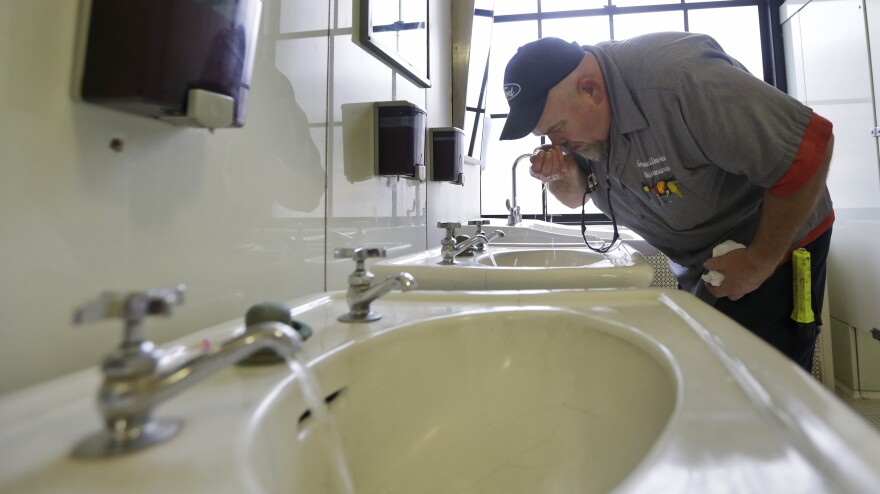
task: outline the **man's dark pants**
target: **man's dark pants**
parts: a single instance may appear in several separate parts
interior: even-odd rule
[[[808,372],[812,372],[812,367],[816,336],[808,337],[799,336],[792,319],[793,299],[792,263],[790,259],[778,268],[759,288],[736,301],[724,298],[717,300],[714,307],[724,313],[763,339],[793,360]],[[812,308],[817,324],[821,323],[826,275],[826,263],[831,237],[831,228],[803,248],[810,252],[811,270]]]

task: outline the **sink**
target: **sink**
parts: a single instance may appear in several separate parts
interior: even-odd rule
[[[880,483],[880,434],[808,375],[745,329],[687,292],[665,289],[618,290],[416,291],[389,294],[372,304],[382,319],[358,325],[336,321],[348,309],[345,292],[320,293],[290,301],[292,317],[315,330],[299,357],[308,372],[293,372],[285,366],[226,368],[154,411],[157,416],[185,420],[181,434],[168,442],[117,458],[85,461],[70,458],[71,446],[101,425],[94,401],[100,374],[92,367],[0,398],[0,492],[7,494],[149,494],[159,492],[227,494],[336,493],[337,464],[345,464],[356,494],[523,494],[562,492],[622,494],[776,492],[874,492]],[[164,352],[197,351],[242,329],[240,318],[196,332],[161,347]]]
[[[314,367],[320,382],[337,383],[323,390],[334,395],[329,408],[358,494],[466,493],[609,492],[642,461],[659,438],[674,411],[678,394],[678,381],[671,362],[658,343],[646,335],[614,326],[587,315],[561,309],[508,309],[445,317],[412,324],[405,324],[341,350]],[[298,388],[290,386],[274,398],[257,424],[247,453],[266,492],[328,492],[327,479],[334,475],[325,456],[313,453],[322,449],[319,425],[301,417],[304,410]]]
[[[386,318],[369,325],[325,328],[322,355],[311,360],[310,368],[322,388],[339,441],[338,446],[357,494],[532,494],[538,492],[616,493],[869,492],[880,478],[880,435],[867,424],[840,422],[851,411],[770,347],[690,294],[675,290],[634,290],[506,292],[410,292],[383,299]],[[290,378],[266,398],[253,418],[241,456],[254,493],[333,492],[333,454],[328,454],[326,427],[313,417],[295,378]],[[299,316],[311,324],[327,319],[326,308],[312,303]]]
[[[533,249],[507,250],[498,253],[480,256],[476,261],[483,265],[502,267],[555,268],[553,267],[596,267],[600,265],[607,267],[614,267],[613,263],[602,254],[582,249],[549,249],[537,248]]]
[[[490,290],[649,287],[654,275],[653,268],[644,257],[626,244],[604,254],[596,253],[583,246],[578,247],[550,248],[542,244],[493,244],[489,245],[486,253],[472,256],[457,256],[455,265],[440,265],[442,258],[439,248],[376,262],[369,269],[377,276],[387,276],[404,270],[417,278],[419,289],[436,290]]]
[[[497,230],[505,231],[505,237],[494,242],[500,245],[507,244],[546,244],[556,246],[583,246],[583,238],[580,225],[567,225],[538,220],[526,219],[511,227],[498,220],[491,220],[498,224],[483,225],[482,229],[488,233]],[[628,228],[618,226],[618,232],[621,239],[646,257],[658,254],[658,250],[650,245],[640,236]],[[590,241],[610,240],[613,235],[612,225],[587,225],[585,236]],[[461,233],[472,234],[467,228],[463,228]]]

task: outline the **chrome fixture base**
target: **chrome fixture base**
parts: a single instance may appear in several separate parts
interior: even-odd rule
[[[182,420],[155,419],[139,427],[122,430],[103,430],[85,438],[76,445],[73,451],[73,456],[80,458],[98,458],[119,455],[140,449],[163,442],[176,436],[182,426]]]

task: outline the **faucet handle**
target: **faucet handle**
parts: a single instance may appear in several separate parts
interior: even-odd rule
[[[468,221],[468,225],[476,226],[475,235],[478,235],[484,233],[482,226],[487,225],[491,222],[486,219],[475,219]]]
[[[446,230],[446,239],[454,239],[455,235],[455,229],[463,227],[460,222],[438,222],[436,227]]]
[[[105,319],[118,318],[126,320],[126,328],[123,344],[139,342],[143,340],[142,320],[148,315],[171,315],[174,306],[181,305],[184,301],[185,285],[181,284],[171,288],[153,289],[137,292],[118,292],[110,291],[103,293],[100,297],[85,304],[74,311],[73,318],[73,323],[79,325]]]
[[[152,289],[140,292],[120,292],[108,291],[103,293],[99,298],[89,302],[75,310],[73,320],[74,324],[82,324],[110,318],[120,318],[128,320],[137,320],[149,315],[170,315],[174,305],[181,305],[184,301],[185,285],[182,284],[172,288]]]
[[[452,228],[453,229],[462,227],[462,223],[460,222],[438,222],[436,227],[443,229],[448,229]]]
[[[386,250],[380,247],[376,248],[359,247],[357,248],[338,248],[334,250],[334,257],[338,259],[345,258],[349,258],[355,260],[355,271],[350,274],[348,280],[350,286],[369,286],[372,282],[374,275],[365,269],[365,260],[369,258],[386,257]]]
[[[349,258],[354,260],[357,262],[362,262],[369,258],[386,257],[386,250],[383,248],[374,248],[360,247],[358,248],[338,248],[334,250],[334,257],[338,259],[345,258]]]

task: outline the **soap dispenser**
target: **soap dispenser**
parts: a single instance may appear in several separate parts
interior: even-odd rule
[[[462,170],[464,158],[464,132],[460,129],[453,127],[445,127],[441,128],[431,128],[428,132],[428,154],[432,172],[432,181],[448,182],[459,185],[464,185],[464,176]]]
[[[73,84],[74,98],[89,103],[159,119],[177,125],[212,128],[244,126],[245,104],[249,92],[262,0],[82,0],[81,4]]]
[[[414,104],[404,101],[374,102],[374,159],[376,176],[397,176],[425,181],[425,150],[426,112]]]

